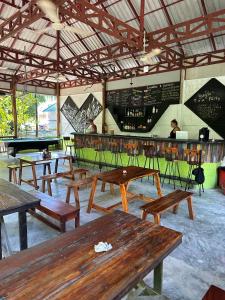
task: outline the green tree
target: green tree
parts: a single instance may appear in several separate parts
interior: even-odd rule
[[[16,98],[17,114],[17,121],[18,131],[21,132],[24,128],[26,129],[30,125],[35,123],[36,117],[36,106],[40,103],[45,102],[45,97],[42,95],[35,95],[31,93],[25,94],[27,95],[22,95],[22,93],[18,93]],[[13,133],[13,124],[12,105],[11,96],[0,96],[0,135],[4,136],[5,135],[9,135]]]

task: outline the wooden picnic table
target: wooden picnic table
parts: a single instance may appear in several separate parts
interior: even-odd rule
[[[120,187],[120,191],[122,200],[122,206],[124,211],[128,213],[128,200],[133,200],[131,199],[138,198],[148,202],[153,200],[153,198],[147,197],[142,194],[136,195],[138,194],[131,193],[127,191],[128,185],[130,182],[144,177],[150,176],[154,176],[156,189],[157,189],[157,193],[159,197],[162,197],[161,185],[160,184],[159,171],[157,170],[140,167],[134,166],[129,166],[127,167],[123,167],[100,173],[93,177],[92,189],[91,190],[87,212],[90,213],[91,209],[94,208],[99,211],[108,212],[117,206],[121,205],[121,202],[112,205],[108,207],[103,207],[95,203],[94,204],[94,200],[97,184],[98,179],[103,182],[103,187],[102,191],[104,191],[104,186],[106,183],[110,183],[110,185],[117,185]]]
[[[42,153],[36,153],[34,154],[29,154],[28,156],[24,156],[19,158],[20,163],[19,174],[19,184],[20,186],[22,182],[24,182],[32,186],[36,189],[40,188],[39,187],[37,182],[39,178],[37,178],[36,169],[37,166],[44,163],[44,176],[46,173],[46,165],[48,168],[48,173],[51,174],[50,163],[51,161],[55,160],[55,173],[59,172],[58,171],[58,166],[59,160],[68,160],[69,162],[69,169],[72,173],[73,168],[72,161],[72,156],[60,153],[51,153],[51,157],[47,158],[43,158],[43,157]],[[22,178],[23,165],[24,165],[29,163],[32,169],[32,179],[26,179],[26,180]]]
[[[26,192],[22,190],[17,186],[5,180],[0,178],[0,220],[1,218],[0,227],[0,259],[2,258],[2,254],[1,231],[1,226],[4,216],[17,212],[19,217],[19,230],[20,246],[20,250],[23,250],[27,248],[27,228],[26,213],[28,209],[34,208],[38,206],[40,202],[40,200]]]
[[[76,299],[91,300],[95,299],[102,300],[120,299],[141,281],[148,273],[154,270],[154,289],[160,294],[162,289],[162,270],[163,260],[182,242],[182,234],[173,230],[142,220],[132,215],[119,211],[114,211],[87,224],[53,239],[3,260],[0,263],[0,299],[15,300],[61,299],[72,300]],[[93,247],[101,241],[111,243],[113,248],[107,252],[96,253]]]

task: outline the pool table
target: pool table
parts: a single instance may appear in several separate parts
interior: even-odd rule
[[[8,154],[9,154],[15,157],[17,152],[21,151],[22,150],[37,150],[35,149],[42,151],[42,150],[47,148],[48,150],[49,145],[59,145],[61,140],[60,138],[16,138],[14,139],[6,139],[2,140],[2,142],[7,149]]]

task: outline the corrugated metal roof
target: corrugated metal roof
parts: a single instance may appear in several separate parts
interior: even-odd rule
[[[165,7],[162,6],[162,1],[158,0],[145,0],[145,28],[148,33],[172,25],[169,23],[175,24],[204,15],[204,8],[201,0],[164,0]],[[44,57],[46,54],[49,58],[56,59],[56,30],[51,30],[45,33],[35,33],[35,30],[44,28],[51,23],[48,19],[42,18],[23,30],[14,37],[9,38],[0,44],[2,46],[23,51],[26,46],[26,52],[30,52]],[[118,42],[118,39],[105,33],[94,30],[88,25],[74,19],[71,19],[66,22],[72,26],[80,28],[88,33],[86,37],[83,37],[71,32],[61,31],[60,34],[61,39],[60,44],[60,55],[62,59],[68,59],[87,52],[104,47],[104,45],[110,45]],[[141,0],[107,0],[97,6],[98,7],[139,30],[139,22],[134,11],[138,14],[140,13],[140,6]],[[211,36],[202,36],[201,38],[189,39],[179,44],[175,43],[169,46],[176,51],[181,53],[181,45],[186,56],[194,55],[213,51],[213,42]],[[14,0],[12,6],[5,3],[0,3],[0,24],[18,11],[14,5],[21,8],[23,0]],[[206,12],[211,13],[220,9],[225,9],[225,0],[204,0]],[[130,56],[119,58],[118,65],[115,63],[115,68],[119,70],[119,65],[122,69],[126,69],[136,67],[137,63],[134,58]],[[225,48],[225,32],[214,33],[214,39],[217,50]],[[18,69],[19,64],[5,62],[3,66],[7,66],[13,70]],[[91,3],[95,3],[99,0],[91,0]],[[74,76],[66,76],[69,78],[74,78]],[[27,67],[28,71],[33,68]],[[1,74],[5,71],[1,69]]]

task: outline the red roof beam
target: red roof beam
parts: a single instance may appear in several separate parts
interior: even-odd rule
[[[66,7],[61,7],[60,11],[62,16],[66,18],[70,17],[80,21],[94,28],[112,36],[134,47],[140,47],[140,31],[134,28],[122,21],[109,14],[96,6],[90,3],[86,0],[77,0],[75,3],[71,0],[67,0],[68,6]]]

